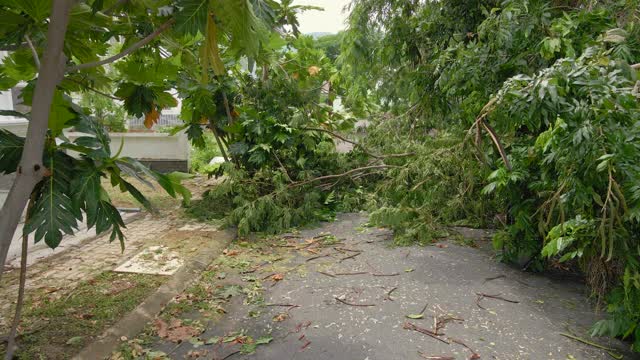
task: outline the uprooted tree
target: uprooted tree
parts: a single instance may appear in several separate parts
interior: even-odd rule
[[[382,111],[367,142],[385,152],[410,149],[418,154],[410,160],[395,163],[406,167],[390,170],[389,179],[380,182],[372,222],[393,228],[401,241],[426,241],[446,234],[446,223],[497,227],[494,244],[502,260],[517,263],[527,270],[542,270],[548,267],[581,269],[597,301],[606,303],[610,317],[594,326],[593,334],[616,336],[631,340],[635,351],[640,351],[640,179],[639,174],[640,54],[640,4],[637,0],[619,1],[513,1],[483,0],[435,2],[365,0],[353,2],[349,29],[344,35],[341,59],[343,76],[350,78],[346,102],[366,110],[370,98]]]

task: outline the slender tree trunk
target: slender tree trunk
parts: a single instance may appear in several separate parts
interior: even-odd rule
[[[27,268],[28,246],[29,238],[27,234],[23,234],[21,257],[21,264],[19,280],[19,289],[14,318],[8,338],[7,346],[5,356],[5,360],[11,360],[16,349],[15,342],[18,328],[20,323],[22,310],[24,305],[24,299],[26,280]],[[34,199],[33,194],[30,199],[27,212],[29,213],[33,205]]]
[[[216,131],[216,128],[214,123],[212,119],[210,118],[208,119],[209,123],[209,127],[213,134],[218,146],[225,161],[225,162],[229,162],[229,159],[227,155],[224,147]]]
[[[23,210],[35,186],[43,177],[46,171],[42,163],[49,116],[52,101],[56,87],[63,78],[65,65],[65,57],[63,52],[64,40],[69,19],[69,13],[74,0],[54,0],[47,35],[47,46],[44,52],[32,102],[32,116],[28,126],[27,134],[21,159],[14,182],[0,213],[0,280],[12,238],[18,225]]]

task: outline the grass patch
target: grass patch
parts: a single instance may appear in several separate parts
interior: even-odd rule
[[[180,204],[180,200],[172,197],[157,184],[154,184],[154,188],[148,187],[150,186],[132,177],[125,177],[126,181],[133,185],[145,195],[155,209],[162,210],[170,208]],[[142,208],[143,206],[134,199],[132,195],[126,192],[121,192],[118,187],[112,187],[110,181],[107,179],[103,179],[102,184],[111,199],[114,206],[122,208]]]
[[[159,276],[135,274],[123,274],[111,272],[104,272],[93,279],[82,283],[69,293],[58,298],[51,298],[45,293],[34,294],[26,302],[18,344],[19,348],[16,355],[18,359],[44,359],[53,360],[70,358],[124,315],[132,310],[166,280]]]

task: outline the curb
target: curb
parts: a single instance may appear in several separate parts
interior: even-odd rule
[[[87,346],[78,354],[71,359],[78,360],[91,360],[108,358],[121,342],[121,337],[133,338],[143,331],[146,325],[155,318],[174,297],[182,292],[191,284],[200,278],[201,274],[211,262],[216,259],[235,237],[235,232],[231,230],[218,230],[214,236],[216,243],[200,252],[197,256],[181,267],[166,283],[162,285],[133,310],[118,321],[108,329],[92,343]]]

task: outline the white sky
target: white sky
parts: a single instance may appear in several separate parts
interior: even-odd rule
[[[344,23],[348,14],[342,12],[343,8],[351,2],[351,0],[296,0],[293,4],[300,5],[312,5],[324,8],[324,11],[317,11],[313,10],[305,12],[298,16],[301,33],[324,32],[336,33],[341,30],[345,29],[346,25]]]

